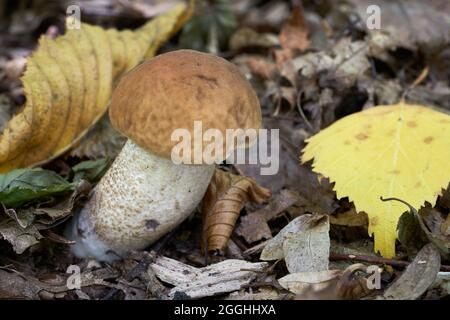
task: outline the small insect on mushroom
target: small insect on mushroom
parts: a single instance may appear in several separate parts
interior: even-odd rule
[[[123,77],[113,92],[109,112],[112,125],[129,139],[110,168],[92,192],[86,204],[68,226],[66,237],[76,241],[72,246],[73,253],[79,257],[88,257],[106,261],[110,261],[124,257],[132,250],[142,250],[176,227],[193,212],[203,197],[215,169],[215,164],[204,157],[199,164],[176,164],[171,159],[172,148],[178,143],[170,138],[175,130],[182,129],[194,136],[194,122],[201,121],[203,130],[214,129],[226,136],[226,129],[261,129],[261,110],[257,96],[249,83],[235,65],[217,56],[189,50],[180,50],[160,55],[141,64]],[[223,161],[235,148],[244,146],[235,144],[221,152],[224,156],[216,160]],[[192,143],[192,159],[198,152]],[[204,146],[209,144],[205,141],[201,141]]]

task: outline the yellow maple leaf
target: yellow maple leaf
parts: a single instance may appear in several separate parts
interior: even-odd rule
[[[374,236],[375,250],[380,252],[384,257],[395,257],[395,243],[397,236],[397,223],[405,208],[400,202],[382,202],[379,197],[397,197],[419,209],[426,201],[434,205],[443,188],[446,188],[450,180],[450,116],[420,105],[411,105],[402,102],[396,105],[380,106],[347,116],[310,138],[301,158],[303,163],[314,158],[312,166],[314,171],[322,174],[335,182],[334,188],[338,198],[348,197],[354,204],[357,210],[367,212],[369,219],[369,234]]]
[[[52,39],[42,35],[39,41],[37,50],[27,59],[27,67],[22,79],[26,101],[21,112],[17,114],[9,121],[0,137],[0,172],[6,172],[16,168],[27,167],[42,164],[62,154],[75,144],[106,111],[114,83],[122,74],[134,67],[145,58],[153,56],[161,43],[169,38],[192,14],[194,0],[191,0],[188,8],[182,3],[176,5],[165,13],[157,17],[135,31],[128,30],[118,31],[114,29],[106,30],[100,27],[82,23],[81,28],[68,30],[65,35]]]

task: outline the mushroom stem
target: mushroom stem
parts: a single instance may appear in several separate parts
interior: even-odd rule
[[[141,250],[148,246],[178,225],[191,214],[202,199],[205,193],[215,169],[215,165],[176,165],[169,159],[157,156],[143,149],[129,139],[110,168],[92,192],[88,201],[69,226],[66,233],[67,238],[77,241],[71,248],[75,255],[80,258],[91,257],[99,260],[110,261],[121,258],[132,250]]]

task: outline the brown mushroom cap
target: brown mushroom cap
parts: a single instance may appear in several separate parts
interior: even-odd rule
[[[111,121],[114,127],[143,148],[166,158],[170,158],[172,149],[180,141],[171,141],[172,132],[176,129],[187,129],[194,138],[194,121],[202,121],[203,134],[207,129],[218,129],[226,138],[226,129],[259,129],[261,125],[261,110],[257,96],[250,84],[235,65],[222,58],[213,55],[190,50],[180,50],[162,54],[143,63],[124,76],[114,90],[109,110]],[[204,141],[203,148],[212,142]],[[192,147],[192,156],[194,151]]]

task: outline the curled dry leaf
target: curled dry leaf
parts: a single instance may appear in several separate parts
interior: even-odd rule
[[[411,300],[419,298],[434,282],[441,266],[441,261],[439,252],[433,244],[428,244],[422,248],[413,261],[407,268],[399,279],[394,282],[386,291],[383,296],[385,299],[404,300]]]
[[[0,239],[3,239],[7,241],[12,245],[13,249],[17,254],[21,254],[28,248],[38,243],[41,238],[44,238],[39,232],[36,226],[32,225],[25,228],[20,227],[14,220],[9,219],[5,219],[0,222]]]
[[[269,190],[260,186],[251,178],[236,175],[226,172],[217,169],[206,192],[202,205],[202,211],[204,219],[203,236],[203,244],[207,247],[208,251],[224,250],[230,237],[241,210],[247,202],[262,203],[270,198],[271,194]]]
[[[8,209],[4,208],[5,213],[8,217],[0,217],[0,239],[4,239],[10,243],[17,254],[21,254],[30,247],[36,244],[45,237],[57,242],[65,243],[68,241],[49,230],[47,230],[57,225],[71,214],[76,203],[83,197],[87,195],[91,187],[87,181],[81,180],[76,186],[72,194],[63,201],[56,204],[51,207],[40,206],[15,209]]]
[[[281,286],[286,289],[298,295],[301,295],[305,293],[309,290],[316,291],[316,292],[324,289],[335,283],[342,274],[342,270],[325,270],[327,271],[306,272],[302,272],[289,274],[283,277],[278,280]]]
[[[154,19],[135,31],[126,30],[120,31],[113,29],[107,30],[87,24],[81,24],[81,28],[68,30],[66,35],[51,39],[43,35],[39,41],[38,48],[27,61],[27,67],[22,79],[26,100],[23,110],[9,121],[0,137],[0,172],[6,172],[13,169],[41,164],[58,156],[67,150],[86,133],[89,128],[105,113],[114,83],[120,75],[134,67],[143,59],[154,55],[159,45],[173,34],[190,15],[191,10],[186,10],[185,4],[179,4],[164,14]]]

